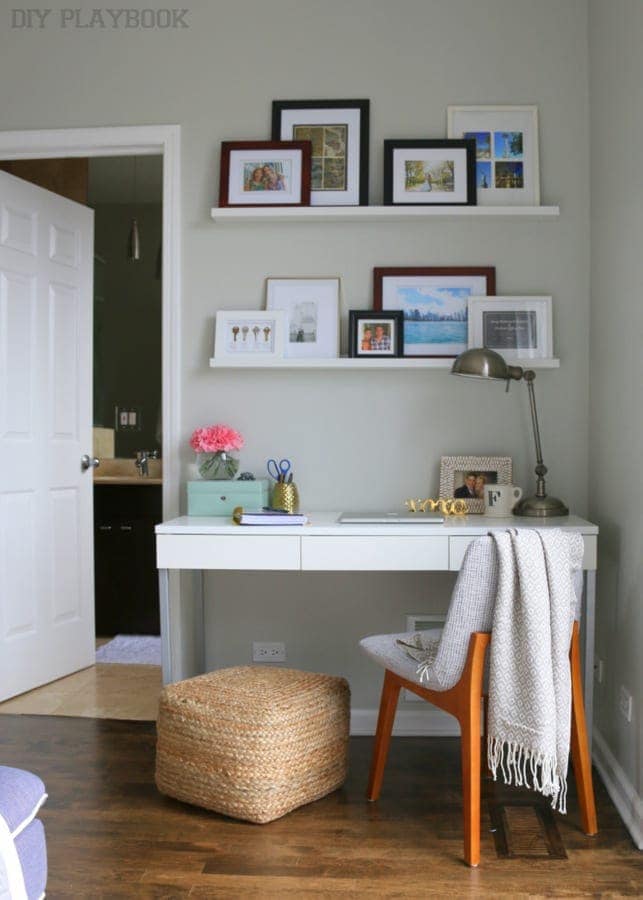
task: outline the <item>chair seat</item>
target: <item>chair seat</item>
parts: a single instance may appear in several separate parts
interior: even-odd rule
[[[420,663],[408,655],[405,649],[398,644],[398,639],[410,644],[416,632],[395,634],[372,635],[361,640],[359,645],[363,652],[375,662],[399,676],[411,682],[432,690],[446,690],[444,686],[430,665],[422,682],[417,672]],[[443,629],[432,629],[421,632],[425,640],[439,641]]]

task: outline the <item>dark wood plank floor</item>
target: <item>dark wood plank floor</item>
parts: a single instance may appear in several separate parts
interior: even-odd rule
[[[574,793],[571,789],[569,816],[554,818],[568,858],[502,858],[497,855],[489,810],[497,802],[532,803],[535,796],[525,791],[509,792],[486,780],[484,788],[481,868],[472,871],[463,865],[458,739],[394,739],[381,801],[372,805],[363,800],[372,739],[356,738],[351,743],[351,773],[344,789],[264,827],[236,821],[160,797],[153,784],[155,730],[152,723],[54,717],[0,716],[1,762],[31,769],[44,777],[50,797],[42,813],[47,833],[50,871],[48,896],[81,898],[158,897],[266,898],[347,897],[421,898],[430,896],[505,897],[615,897],[643,895],[643,863],[598,779],[596,783],[600,834],[591,839],[580,832]],[[530,818],[513,810],[512,822]]]

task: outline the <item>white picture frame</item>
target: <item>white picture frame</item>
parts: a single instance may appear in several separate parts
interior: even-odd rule
[[[468,347],[484,347],[497,351],[509,362],[553,358],[552,301],[551,296],[471,296],[469,300]]]
[[[500,205],[504,206],[525,205],[540,206],[539,154],[538,149],[538,111],[536,105],[510,106],[452,106],[447,107],[447,133],[449,138],[472,138],[476,140],[476,184],[478,205]]]
[[[289,358],[336,358],[339,354],[339,326],[340,278],[336,276],[323,277],[267,277],[266,282],[266,309],[272,311],[282,311],[285,317],[284,334],[284,357]]]
[[[277,309],[268,311],[246,310],[219,310],[216,314],[214,357],[217,361],[232,360],[239,365],[256,365],[259,360],[264,365],[283,358],[284,342],[285,314]]]

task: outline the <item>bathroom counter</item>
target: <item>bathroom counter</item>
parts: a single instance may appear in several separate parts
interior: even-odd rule
[[[94,485],[121,486],[157,486],[163,484],[163,479],[159,477],[148,477],[137,475],[133,476],[123,475],[95,475],[93,480]]]

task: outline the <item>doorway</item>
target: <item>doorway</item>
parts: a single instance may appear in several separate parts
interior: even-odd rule
[[[124,165],[125,158],[159,155],[162,159],[163,214],[160,247],[154,249],[155,264],[161,276],[162,364],[162,408],[156,420],[164,422],[162,438],[156,427],[156,436],[161,439],[164,463],[162,494],[162,515],[166,518],[178,513],[179,500],[178,461],[178,446],[179,300],[179,145],[180,129],[176,126],[148,126],[139,128],[110,128],[30,132],[0,132],[0,160],[43,160],[84,157],[119,158],[114,161]],[[127,405],[137,407],[126,400],[122,405],[128,410],[127,425],[130,429],[135,422]],[[151,446],[137,449],[155,449]]]

